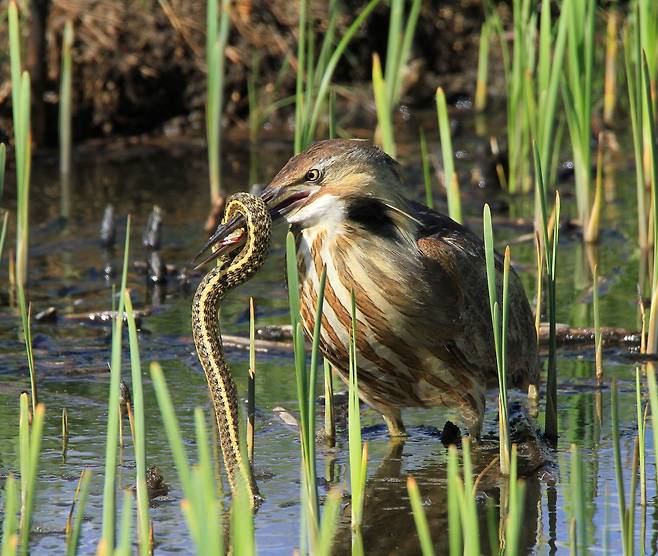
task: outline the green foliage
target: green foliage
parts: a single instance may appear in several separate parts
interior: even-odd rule
[[[436,92],[436,102],[439,131],[441,146],[444,176],[444,184],[447,194],[449,216],[457,222],[462,223],[462,217],[461,202],[458,181],[458,177],[454,167],[454,157],[450,130],[450,126],[445,95],[442,88],[440,86]]]
[[[435,554],[428,524],[419,490],[415,480],[411,475],[407,479],[407,489],[417,532],[423,556],[432,556]]]
[[[139,553],[143,556],[149,556],[149,501],[146,480],[146,456],[144,402],[141,365],[137,332],[132,303],[129,291],[124,291],[124,299],[129,338],[132,387],[132,395],[134,422],[134,436],[133,440],[135,453],[136,469],[136,489],[139,541]]]
[[[71,20],[66,21],[62,42],[62,54],[60,75],[59,118],[60,173],[64,175],[69,175],[71,168],[71,154],[72,136],[71,121],[72,89],[72,60],[71,51],[73,44],[73,25]]]
[[[230,17],[230,0],[221,0],[221,15],[219,11],[218,0],[208,0],[207,5],[206,30],[206,58],[207,74],[206,127],[210,183],[211,202],[216,203],[220,197],[221,191],[221,117],[223,102],[225,71],[225,52],[228,36]]]
[[[556,329],[557,317],[556,286],[557,258],[557,251],[559,236],[560,206],[560,195],[556,192],[553,216],[552,235],[550,231],[549,216],[547,206],[547,197],[540,154],[536,144],[534,144],[534,160],[536,191],[535,195],[539,200],[541,219],[540,226],[542,250],[545,263],[542,267],[546,268],[548,287],[549,349],[546,394],[546,410],[544,428],[544,432],[547,438],[552,441],[556,440],[558,434],[557,411],[557,365],[556,361],[557,343]]]
[[[78,551],[78,545],[80,534],[89,488],[89,482],[92,476],[91,471],[85,469],[82,472],[77,486],[71,511],[71,514],[77,505],[75,519],[72,528],[67,522],[66,549],[66,556],[75,556]],[[69,521],[73,517],[69,514]]]
[[[124,298],[126,287],[130,238],[130,217],[127,218],[123,268],[118,309],[114,318],[112,334],[110,371],[111,373],[108,406],[103,500],[103,517],[102,540],[105,550],[112,551],[115,547],[115,528],[116,512],[115,508],[116,488],[117,454],[120,418],[119,403],[121,373],[122,335],[124,307]]]
[[[489,300],[498,375],[499,395],[499,432],[500,452],[499,456],[501,474],[508,475],[510,471],[509,420],[507,402],[507,342],[509,295],[510,253],[509,246],[505,249],[502,296],[502,311],[498,299],[498,287],[492,225],[489,205],[485,204],[483,213],[484,231],[484,239]]]
[[[381,0],[370,0],[345,32],[337,45],[333,48],[334,32],[338,15],[338,0],[331,0],[329,7],[329,18],[324,39],[317,59],[313,57],[314,36],[311,26],[311,22],[307,20],[307,0],[300,0],[300,9],[298,39],[296,92],[295,99],[295,128],[294,151],[296,155],[311,144],[315,137],[319,120],[329,89],[334,72],[339,61],[357,30]]]
[[[362,525],[367,473],[367,444],[362,444],[360,417],[360,406],[358,384],[357,344],[356,336],[357,332],[356,302],[354,291],[352,293],[351,317],[352,321],[349,350],[348,416],[348,435],[351,501],[351,522],[353,528],[358,528]]]

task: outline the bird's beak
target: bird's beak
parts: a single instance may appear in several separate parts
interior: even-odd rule
[[[243,215],[238,214],[226,222],[220,223],[214,233],[208,240],[192,262],[196,264],[195,270],[220,256],[230,253],[243,246],[246,241],[245,220]],[[261,197],[268,207],[273,222],[277,221],[295,208],[304,200],[320,188],[304,185],[280,187],[271,184],[261,193]],[[212,249],[211,253],[206,252]]]
[[[236,216],[229,222],[225,224],[220,224],[215,232],[209,239],[193,260],[195,270],[220,257],[234,252],[245,244],[247,238],[245,229],[239,225],[244,223],[244,219],[240,216]]]

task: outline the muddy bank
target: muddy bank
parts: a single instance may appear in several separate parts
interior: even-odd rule
[[[33,131],[36,145],[56,146],[61,40],[66,19],[74,22],[73,77],[74,139],[79,141],[94,137],[148,133],[178,134],[182,131],[203,134],[205,87],[205,2],[190,2],[186,0],[141,0],[134,2],[111,0],[36,0],[29,3],[20,2],[24,65],[31,71],[33,86]],[[288,57],[289,67],[272,97],[283,98],[294,92],[298,14],[298,3],[287,0],[240,0],[233,5],[229,43],[227,50],[226,125],[243,124],[248,114],[247,77],[253,73],[256,52],[259,56],[259,87],[265,91],[272,90],[283,61]],[[481,0],[423,1],[408,74],[405,101],[413,105],[430,101],[439,76],[450,74],[474,74],[477,55],[477,38],[482,18]],[[373,52],[385,53],[389,12],[388,2],[382,2],[354,38],[348,54],[337,70],[334,81],[370,91],[371,57]],[[7,141],[11,136],[11,92],[8,57],[0,60],[0,140]],[[338,26],[340,36],[366,2],[362,0],[344,0]],[[319,43],[326,26],[327,2],[311,0],[311,15]],[[454,93],[469,92],[473,79],[448,79]],[[8,44],[7,23],[4,17],[0,22],[0,43]],[[343,95],[342,100],[370,102],[365,95]],[[291,108],[281,110],[275,117],[285,122]]]

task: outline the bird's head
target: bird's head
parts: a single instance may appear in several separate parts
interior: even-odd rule
[[[367,140],[326,140],[314,144],[307,150],[289,160],[261,194],[269,207],[274,221],[281,218],[302,228],[312,226],[320,222],[336,223],[345,217],[354,203],[361,206],[369,201],[379,201],[396,205],[400,202],[400,176],[398,164],[380,149]]]
[[[302,229],[314,226],[321,223],[330,228],[349,221],[355,225],[361,224],[384,234],[394,234],[400,227],[398,220],[405,220],[406,201],[402,195],[401,178],[398,163],[380,149],[367,140],[328,140],[317,142],[305,151],[291,158],[266,187],[261,195],[268,207],[273,221],[284,220]],[[208,243],[218,242],[242,225],[235,219],[220,225]]]

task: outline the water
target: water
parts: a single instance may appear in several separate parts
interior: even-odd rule
[[[188,286],[173,278],[156,293],[132,263],[146,259],[140,236],[153,203],[162,207],[165,217],[162,256],[181,272],[204,241],[202,226],[208,211],[205,153],[190,147],[125,156],[126,152],[80,156],[69,188],[60,187],[55,167],[47,160],[35,160],[31,216],[30,295],[35,313],[54,305],[59,315],[55,323],[34,322],[33,333],[40,397],[47,407],[32,543],[33,554],[61,554],[66,518],[81,469],[94,471],[81,539],[81,553],[94,554],[100,535],[111,330],[107,325],[88,323],[83,314],[111,308],[113,279],[106,279],[103,269],[109,262],[119,273],[126,214],[133,214],[129,283],[136,308],[152,311],[143,320],[139,337],[142,359],[162,363],[190,454],[194,452],[193,410],[198,405],[210,412],[205,380],[194,353],[190,325],[191,297],[201,275],[193,275]],[[622,453],[628,491],[635,433],[634,359],[622,349],[605,349],[605,387],[595,388],[592,348],[562,349],[559,360],[559,406],[560,438],[554,466],[528,476],[523,541],[528,553],[566,553],[570,523],[569,443],[579,443],[585,464],[589,546],[596,552],[607,546],[613,554],[621,550],[610,424],[610,378],[619,380]],[[367,553],[415,554],[419,551],[406,493],[406,476],[412,472],[419,484],[437,550],[446,550],[446,451],[437,434],[451,414],[443,410],[407,411],[404,418],[411,435],[404,445],[391,445],[381,419],[371,410],[363,409],[364,440],[369,444],[368,480],[363,535]],[[633,174],[624,157],[617,161],[616,186],[606,190],[602,244],[589,249],[565,232],[560,239],[558,320],[576,326],[591,326],[591,269],[594,260],[600,265],[602,324],[637,329],[636,286],[640,262],[636,241]],[[293,357],[284,351],[258,355],[256,457],[260,488],[267,499],[256,516],[257,547],[264,554],[290,554],[299,543],[299,446],[296,429],[283,423],[271,410],[277,405],[296,412]],[[148,465],[158,465],[170,487],[169,494],[156,500],[152,511],[156,549],[159,554],[189,553],[190,539],[180,513],[181,492],[145,363],[144,366]],[[17,471],[18,393],[30,388],[18,319],[0,293],[0,423],[0,474]],[[282,227],[275,235],[273,251],[259,275],[228,296],[221,311],[224,333],[246,335],[248,328],[248,297],[255,297],[258,325],[287,323]],[[340,429],[336,451],[319,447],[318,468],[323,497],[330,482],[344,484],[348,478],[346,430]],[[478,191],[463,185],[465,213],[479,232],[482,200],[507,200],[513,216],[531,218],[531,203],[525,197],[507,199],[494,191]],[[228,149],[224,182],[229,191],[248,189],[249,154],[238,145]],[[119,220],[116,252],[104,253],[96,239],[105,204],[113,203]],[[645,544],[648,554],[658,551],[654,467],[649,465]],[[288,157],[290,145],[266,142],[258,156],[263,181],[272,176]],[[512,253],[529,295],[534,295],[534,244],[527,242],[513,245]],[[413,185],[407,194],[422,200],[422,180],[413,133],[399,156]],[[484,477],[478,499],[484,532],[487,499],[496,503],[500,495],[496,477]],[[246,391],[247,352],[229,348],[228,356],[241,393]],[[125,489],[134,483],[133,453],[128,440],[120,456],[119,485]],[[61,458],[60,414],[68,409],[70,437],[67,461]],[[349,551],[350,535],[347,513],[341,520],[337,553]],[[529,227],[496,226],[496,238],[513,238],[528,232]],[[494,454],[490,446],[474,454],[476,470],[487,466]],[[495,431],[494,392],[488,396],[487,429]],[[455,138],[455,149],[471,149],[474,138],[466,132]],[[0,264],[0,284],[7,284],[7,258]],[[573,213],[574,199],[563,196],[566,214]],[[648,434],[648,462],[653,462],[652,438]],[[457,167],[465,171],[473,162],[462,162]],[[461,129],[473,129],[465,118]]]

